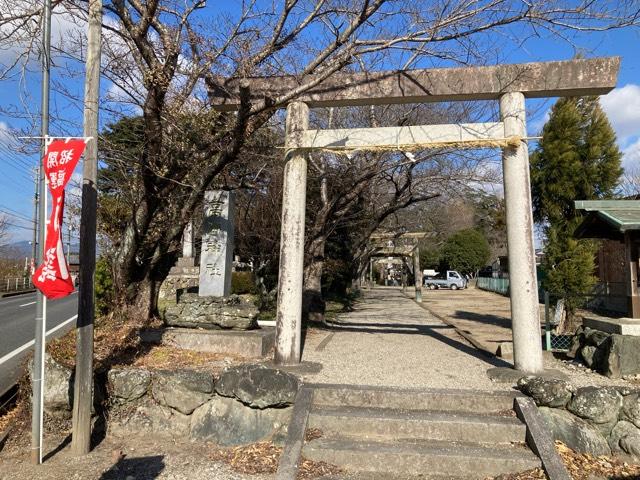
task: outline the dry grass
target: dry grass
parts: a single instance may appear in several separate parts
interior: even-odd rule
[[[489,478],[486,480],[546,480],[547,477],[544,471],[540,468],[533,469],[522,472],[515,474],[506,474],[500,475],[496,477]]]
[[[609,456],[596,456],[588,454],[582,454],[574,451],[561,442],[555,441],[556,448],[569,472],[574,480],[588,480],[595,477],[603,477],[609,479],[640,479],[640,464],[633,465],[625,462],[621,459]]]
[[[146,320],[145,315],[132,308],[128,308],[96,319],[94,330],[94,367],[96,371],[104,371],[116,364],[130,364],[136,358],[145,351],[145,346],[140,343],[139,330],[152,326],[153,321]],[[57,362],[70,368],[75,367],[76,339],[75,329],[65,335],[48,343],[47,350]]]
[[[323,433],[321,429],[315,428],[307,428],[305,432],[305,442],[309,442],[322,437]]]
[[[220,448],[214,449],[209,456],[212,460],[226,463],[235,471],[245,474],[272,474],[277,471],[278,463],[282,452],[282,448],[275,445],[271,442],[261,442],[250,445],[224,449]],[[327,475],[336,475],[343,472],[338,467],[322,462],[316,462],[301,458],[300,466],[297,478],[300,480],[308,480],[317,478]]]
[[[131,365],[151,369],[180,368],[207,369],[220,370],[226,365],[245,362],[249,360],[242,357],[229,354],[221,354],[201,352],[180,349],[168,346],[153,346],[135,359]]]
[[[14,407],[4,413],[0,417],[0,437],[5,432],[8,427],[15,423],[15,421],[18,417],[20,413],[19,407]]]

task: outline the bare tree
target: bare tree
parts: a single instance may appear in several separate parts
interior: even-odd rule
[[[201,12],[201,0],[111,0],[105,2],[103,76],[110,84],[110,93],[103,105],[105,113],[116,116],[133,111],[142,115],[137,150],[120,152],[121,169],[127,180],[119,188],[128,205],[118,240],[113,246],[113,267],[116,287],[123,302],[141,305],[150,313],[155,312],[157,285],[165,278],[180,243],[182,232],[207,188],[222,185],[226,172],[247,150],[252,138],[264,128],[273,128],[279,119],[276,110],[338,71],[368,69],[391,63],[404,68],[430,63],[479,63],[502,42],[512,40],[518,44],[543,30],[566,37],[571,32],[603,30],[637,24],[639,7],[634,0],[611,2],[594,0],[521,2],[510,0],[473,0],[396,2],[391,0],[356,0],[349,2],[288,0],[270,5],[250,0],[242,4],[241,10],[211,18]],[[16,60],[5,65],[1,75],[12,75],[37,53],[41,8],[28,1],[0,0],[0,48],[21,48]],[[241,88],[242,104],[237,114],[214,113],[210,108],[209,96],[241,77],[290,74],[299,78],[299,86],[283,94],[252,101],[248,89]],[[83,33],[71,29],[55,46],[60,75],[55,85],[59,97],[79,102],[65,76],[80,75],[85,46]],[[409,191],[419,168],[406,166],[387,179],[393,196]],[[75,0],[56,1],[56,11],[63,11],[71,24],[85,24],[87,3]],[[55,126],[60,132],[74,128],[68,118],[58,117]],[[340,214],[340,205],[330,207],[330,215]]]

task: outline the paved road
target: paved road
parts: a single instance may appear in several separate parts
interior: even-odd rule
[[[35,305],[36,297],[35,293],[5,298],[0,298],[0,395],[14,384],[20,372],[22,361],[27,353],[33,349],[32,344],[35,333]],[[61,335],[73,327],[75,316],[77,312],[77,292],[67,297],[47,303],[47,325],[48,339],[54,338]]]

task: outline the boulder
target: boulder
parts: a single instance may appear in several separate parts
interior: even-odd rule
[[[572,393],[575,389],[574,387],[564,380],[534,376],[522,377],[518,382],[518,388],[525,394],[531,397],[538,406],[544,406],[557,408],[565,406],[571,399]]]
[[[545,407],[540,407],[539,410],[551,432],[554,439],[561,441],[574,450],[583,453],[588,453],[594,455],[607,455],[611,453],[607,441],[600,432],[600,431],[585,421],[564,410],[556,409]]]
[[[621,414],[621,419],[626,420],[634,424],[635,426],[640,428],[640,393],[633,393],[624,397],[623,402]]]
[[[584,327],[579,326],[571,340],[571,344],[569,349],[566,353],[567,357],[573,359],[577,357],[579,352],[581,348],[584,344]]]
[[[631,455],[640,456],[640,430],[633,424],[624,420],[617,423],[612,430],[608,438],[609,445],[613,453],[623,451]]]
[[[143,369],[133,368],[114,368],[109,371],[108,376],[108,383],[111,396],[116,402],[123,403],[130,402],[139,399],[147,393],[151,382],[151,375],[149,371]]]
[[[169,326],[188,328],[219,329],[246,330],[257,328],[257,316],[259,311],[253,303],[251,296],[231,295],[227,297],[201,297],[193,293],[184,293],[178,303],[168,305],[164,314],[165,323]]]
[[[264,409],[258,409],[247,407],[235,399],[216,396],[193,412],[190,425],[190,438],[197,440],[212,441],[225,446],[238,445],[252,443],[272,438],[276,435],[281,435],[281,432],[288,424],[292,408]]]
[[[586,345],[598,347],[604,343],[608,338],[611,335],[602,331],[589,328],[585,328],[584,333],[584,339]]]
[[[615,388],[599,387],[585,387],[577,389],[567,407],[569,411],[593,424],[597,424],[603,433],[608,434],[616,423],[622,406],[622,396]]]
[[[45,378],[43,395],[44,399],[44,403],[43,408],[46,413],[55,417],[64,418],[70,418],[72,409],[74,384],[73,379],[73,370],[62,365],[56,362],[49,354],[45,354],[44,369],[44,374]],[[31,378],[33,378],[33,358],[28,363],[28,368]]]
[[[580,349],[580,356],[583,362],[587,367],[597,370],[599,366],[597,361],[601,356],[596,355],[597,350],[598,350],[596,346],[590,345],[586,345]],[[594,366],[594,362],[596,363]]]
[[[299,381],[297,377],[287,372],[255,364],[246,364],[225,369],[216,383],[215,389],[218,394],[225,397],[234,397],[250,407],[261,409],[272,407],[280,407],[293,404],[299,387]]]
[[[212,373],[189,370],[165,371],[155,371],[152,384],[152,394],[154,399],[161,405],[173,408],[184,414],[189,415],[197,408],[209,400],[213,394],[214,380]]]
[[[614,378],[620,378],[623,376],[640,374],[640,336],[635,336],[612,334],[608,338],[601,346],[603,350],[603,356],[602,367],[599,371],[609,377]]]
[[[162,435],[178,437],[185,437],[189,435],[190,420],[189,416],[167,407],[151,403],[147,403],[136,408],[135,413],[115,418],[110,423],[109,430],[117,434],[129,435],[133,432],[145,432]]]
[[[44,366],[45,370],[44,395],[44,403],[43,408],[46,413],[52,416],[60,418],[71,418],[71,413],[73,405],[74,385],[74,379],[75,375],[73,370],[55,361],[49,354],[45,354]],[[95,407],[104,400],[104,393],[94,380],[93,389],[93,402],[91,408],[91,413],[94,414],[96,410]],[[28,370],[31,377],[33,370],[33,358],[28,363]]]

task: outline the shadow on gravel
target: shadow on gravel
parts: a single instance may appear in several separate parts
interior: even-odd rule
[[[468,345],[442,334],[435,330],[444,330],[455,331],[454,327],[443,325],[428,325],[388,323],[340,322],[331,324],[336,332],[341,332],[339,331],[379,334],[400,334],[404,335],[409,334],[429,336],[466,354],[479,359],[495,367],[511,367],[511,364]]]
[[[460,310],[457,310],[453,316],[454,318],[478,322],[479,323],[494,325],[506,328],[511,329],[511,319],[500,316],[489,314],[481,314],[476,312],[472,312]]]
[[[157,478],[164,469],[165,465],[163,455],[134,458],[121,458],[116,464],[106,471],[100,476],[100,480],[122,480],[131,477],[137,480],[151,480]]]

